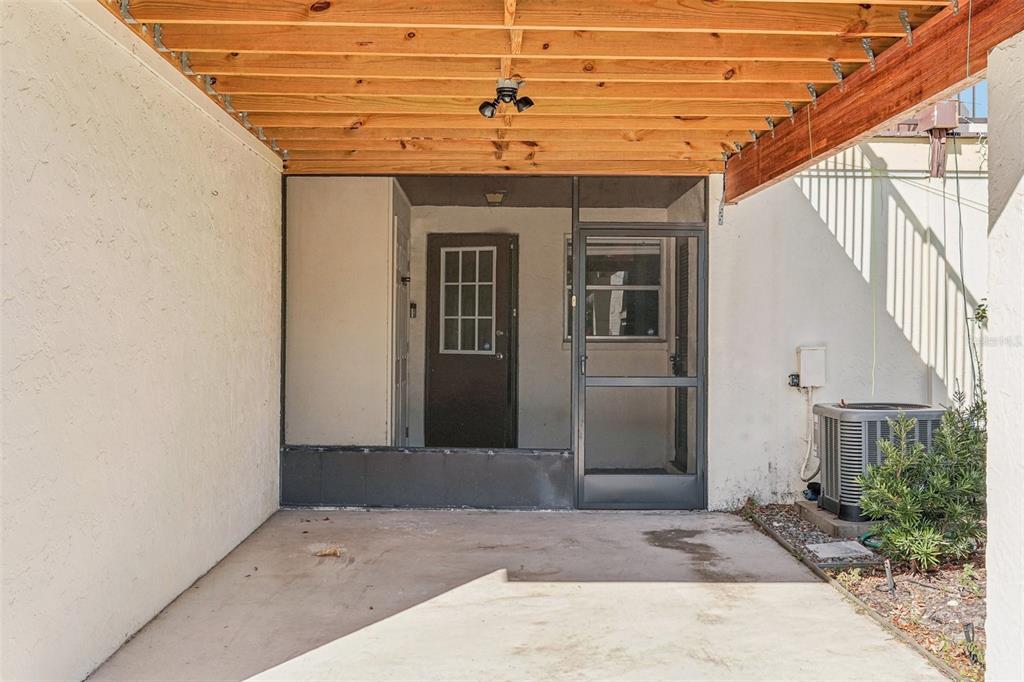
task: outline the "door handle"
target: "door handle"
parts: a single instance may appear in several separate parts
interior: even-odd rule
[[[586,376],[587,355],[580,355],[579,361],[580,369],[580,376]]]
[[[679,353],[675,353],[669,356],[671,369],[674,376],[682,376],[682,357]]]
[[[499,352],[495,354],[495,358],[498,360],[503,360],[504,358],[504,354]]]

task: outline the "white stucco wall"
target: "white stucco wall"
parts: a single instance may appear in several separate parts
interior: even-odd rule
[[[709,507],[733,508],[749,495],[766,502],[791,500],[803,487],[798,474],[805,447],[805,395],[786,385],[787,374],[796,371],[795,350],[800,345],[827,345],[828,384],[815,392],[814,402],[868,399],[947,403],[954,384],[971,384],[971,372],[964,338],[955,182],[951,174],[945,185],[927,177],[927,144],[919,140],[864,143],[799,176],[725,209],[724,226],[716,223],[721,178],[712,179],[709,292]],[[986,187],[983,146],[965,140],[959,152],[968,302],[984,299],[986,272]],[[945,203],[946,226],[941,222]]]
[[[987,553],[986,680],[1005,682],[1024,679],[1024,504],[1020,501],[1024,482],[1024,343],[1024,118],[1024,32],[996,47],[989,55],[991,161],[990,190],[989,282],[990,318],[986,347],[989,442],[988,453],[988,538]]]
[[[289,177],[287,195],[286,441],[291,444],[387,444],[391,410],[389,386],[391,349],[391,262],[394,236],[391,223],[392,179],[384,177]]]
[[[173,86],[145,56],[153,54],[95,2],[93,15],[104,31],[63,2],[14,1],[2,6],[2,289],[2,678],[7,679],[80,679],[277,509],[280,321],[280,177],[276,167],[213,116],[181,94],[185,79]]]

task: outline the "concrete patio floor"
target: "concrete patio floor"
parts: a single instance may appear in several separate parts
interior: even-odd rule
[[[279,512],[167,608],[91,676],[95,680],[211,680],[248,678],[301,680],[780,679],[944,680],[923,658],[887,632],[742,519],[719,513],[619,512],[287,511]],[[318,550],[339,547],[341,556],[314,556]]]

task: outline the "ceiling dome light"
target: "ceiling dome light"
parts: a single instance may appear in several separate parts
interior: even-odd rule
[[[483,193],[488,206],[495,207],[500,206],[504,200],[507,194],[507,190],[501,189]]]
[[[517,94],[524,81],[516,79],[498,79],[496,89],[496,96],[494,100],[481,103],[478,109],[482,116],[486,118],[493,118],[496,114],[499,103],[514,105],[517,111],[521,113],[534,106],[534,102],[528,97],[518,97]]]

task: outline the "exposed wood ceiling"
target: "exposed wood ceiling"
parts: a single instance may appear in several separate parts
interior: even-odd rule
[[[819,97],[838,83],[837,69],[846,79],[870,61],[864,40],[876,55],[906,38],[904,23],[916,28],[950,4],[950,0],[802,1],[754,0],[222,0],[129,0],[99,0],[194,78],[202,88],[285,156],[288,174],[597,174],[698,175],[724,170],[723,154],[736,151],[790,118],[790,106],[798,110],[811,102],[810,83]],[[492,98],[497,77],[524,78],[522,92],[537,103],[523,114],[504,107],[493,120],[477,114],[479,102]]]

